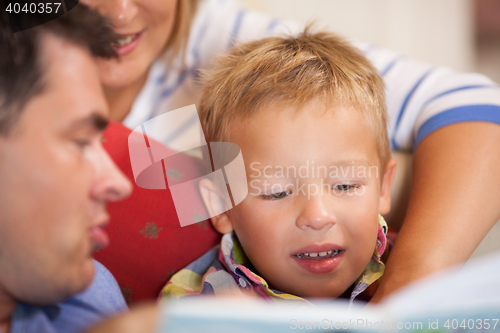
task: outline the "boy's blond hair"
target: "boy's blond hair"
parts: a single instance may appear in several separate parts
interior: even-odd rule
[[[207,142],[230,140],[230,124],[237,118],[242,119],[253,114],[265,106],[276,103],[285,105],[301,107],[306,103],[312,100],[324,101],[326,106],[340,106],[353,107],[362,112],[373,128],[377,141],[381,165],[385,166],[390,156],[387,126],[384,85],[376,70],[359,51],[335,35],[324,32],[312,33],[308,27],[304,32],[296,37],[271,37],[239,45],[233,48],[230,53],[219,58],[213,68],[203,73],[205,87],[199,108],[200,118]]]

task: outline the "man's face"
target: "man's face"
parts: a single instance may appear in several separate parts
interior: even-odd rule
[[[91,255],[94,249],[107,245],[107,236],[102,229],[109,222],[105,203],[110,200],[119,200],[130,193],[130,184],[117,169],[101,146],[101,134],[107,115],[107,107],[100,86],[96,67],[90,55],[86,50],[45,32],[41,37],[42,53],[44,62],[46,89],[27,103],[13,132],[6,137],[0,137],[0,272],[0,289],[17,301],[39,304],[51,304],[82,290],[91,283],[94,271]]]
[[[388,207],[385,201],[381,206],[381,200],[387,200],[387,193],[381,194],[380,164],[375,137],[371,128],[358,110],[339,107],[326,110],[324,103],[312,102],[296,113],[295,109],[273,105],[263,109],[253,116],[240,122],[232,129],[230,141],[239,145],[243,154],[248,179],[249,193],[244,201],[227,213],[233,228],[253,265],[271,286],[281,291],[305,297],[338,297],[361,275],[371,258],[376,244],[378,225],[378,215],[382,207]]]

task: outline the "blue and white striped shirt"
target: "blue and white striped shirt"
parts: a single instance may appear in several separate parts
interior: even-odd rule
[[[388,131],[392,149],[407,151],[411,151],[428,135],[437,129],[450,124],[467,121],[485,121],[500,124],[500,88],[484,75],[458,73],[448,68],[434,66],[407,58],[399,54],[371,45],[355,43],[379,71],[386,84],[386,100],[389,119]],[[151,67],[147,82],[133,105],[131,112],[124,121],[125,126],[134,129],[146,121],[166,112],[199,102],[202,92],[197,80],[198,71],[208,67],[215,56],[228,51],[236,40],[242,42],[274,35],[295,33],[301,31],[303,27],[295,23],[280,21],[259,13],[249,11],[236,2],[229,0],[202,0],[193,23],[188,42],[184,69],[180,57],[168,66],[162,58],[156,60]],[[163,123],[148,134],[175,150],[185,146],[196,146],[202,140],[198,120],[194,115],[183,115],[179,113],[174,121],[170,120],[168,124]]]

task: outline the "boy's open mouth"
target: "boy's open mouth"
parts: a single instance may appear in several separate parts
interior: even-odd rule
[[[342,260],[346,251],[346,250],[342,245],[330,243],[324,244],[312,244],[297,250],[292,254],[291,258],[302,268],[311,273],[318,274],[324,274],[332,272],[338,267]]]
[[[336,256],[342,251],[340,250],[331,250],[327,251],[319,252],[313,253],[315,252],[295,254],[295,256],[300,259],[313,260],[320,261],[318,260],[328,259]]]

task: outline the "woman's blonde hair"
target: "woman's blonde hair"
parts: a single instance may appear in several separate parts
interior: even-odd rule
[[[199,109],[200,119],[207,141],[224,141],[230,138],[230,123],[237,118],[250,116],[264,107],[272,103],[295,106],[299,109],[306,103],[313,100],[320,100],[325,102],[327,106],[342,106],[353,107],[363,115],[371,126],[376,137],[380,161],[384,166],[390,157],[387,129],[387,115],[385,103],[385,88],[382,80],[373,66],[359,51],[342,39],[330,33],[324,32],[313,33],[307,28],[300,35],[293,37],[271,37],[235,46],[228,54],[218,58],[214,67],[203,73],[205,86]]]
[[[199,0],[178,0],[175,17],[175,21],[171,35],[164,48],[166,59],[169,63],[181,53],[183,60],[186,50],[187,42],[189,37],[191,25],[197,10]]]

